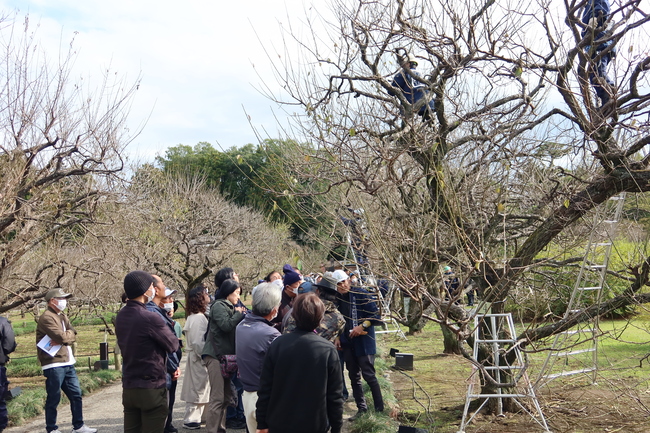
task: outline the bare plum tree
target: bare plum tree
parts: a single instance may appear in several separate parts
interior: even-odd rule
[[[442,265],[451,264],[464,281],[472,280],[483,292],[483,299],[493,313],[504,312],[506,303],[526,276],[547,265],[561,266],[569,247],[553,253],[545,250],[554,242],[565,247],[578,244],[583,234],[581,218],[619,192],[650,192],[650,158],[646,153],[650,140],[648,71],[650,58],[644,50],[648,19],[638,0],[614,3],[601,35],[581,20],[586,1],[546,2],[467,0],[451,2],[423,0],[372,1],[332,1],[328,13],[309,9],[305,26],[288,25],[283,53],[268,52],[285,94],[268,96],[298,109],[290,133],[314,144],[315,151],[307,156],[296,150],[290,176],[319,180],[309,194],[343,192],[344,200],[367,205],[366,221],[375,261],[398,282],[403,293],[411,299],[410,317],[396,316],[414,330],[421,328],[423,318],[441,323],[447,351],[466,353],[462,343],[469,338],[468,313],[441,295]],[[649,300],[639,291],[648,284],[648,258],[630,264],[629,288],[606,303],[553,324],[529,330],[521,338],[522,346],[560,331],[595,314]],[[594,96],[592,83],[606,85],[589,77],[601,58],[618,47],[618,59],[609,67],[617,86],[607,86],[610,100],[602,105]],[[610,41],[609,48],[597,52],[595,47]]]
[[[0,242],[0,311],[5,311],[42,297],[47,289],[58,282],[57,278],[65,274],[65,265],[55,257],[45,254],[43,246],[54,239],[74,238],[77,230],[91,225],[96,221],[98,205],[107,197],[113,181],[124,167],[123,152],[136,133],[127,128],[126,119],[138,83],[126,83],[107,69],[98,89],[91,89],[82,78],[75,78],[73,70],[75,51],[72,44],[54,60],[48,59],[44,48],[40,46],[27,16],[21,24],[18,16],[3,21],[0,33],[2,80],[0,86]],[[19,265],[26,256],[37,258],[42,254],[39,260],[31,260],[31,269]]]

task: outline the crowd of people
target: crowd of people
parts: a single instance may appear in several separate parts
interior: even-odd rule
[[[280,272],[272,271],[253,289],[250,309],[241,302],[242,287],[237,274],[232,268],[221,269],[214,276],[216,291],[211,295],[203,284],[192,288],[185,299],[186,319],[184,329],[186,364],[180,398],[186,404],[181,427],[191,430],[204,427],[210,433],[225,433],[227,428],[246,429],[250,432],[340,432],[343,424],[343,404],[349,397],[343,374],[347,370],[358,412],[349,419],[356,419],[369,410],[362,388],[362,378],[371,390],[375,412],[384,411],[384,403],[374,367],[376,350],[374,326],[382,324],[375,296],[361,287],[353,287],[349,273],[341,269],[303,276],[298,269],[286,264]],[[172,416],[177,381],[180,376],[181,342],[177,324],[173,318],[175,292],[167,288],[160,277],[143,271],[132,271],[124,278],[126,304],[116,317],[116,336],[123,358],[124,432],[177,432]],[[294,410],[299,403],[301,411]]]

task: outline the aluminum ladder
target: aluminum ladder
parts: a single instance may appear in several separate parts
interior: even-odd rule
[[[465,429],[490,399],[497,399],[499,416],[503,411],[503,398],[510,398],[542,428],[544,432],[551,433],[540,406],[527,372],[527,362],[516,344],[517,339],[516,332],[511,313],[500,314],[477,314],[474,318],[474,330],[473,359],[478,360],[479,349],[482,344],[488,345],[492,355],[493,365],[480,365],[473,364],[473,371],[468,381],[468,389],[462,419],[458,433],[465,433]],[[504,385],[512,384],[512,387],[497,386],[495,393],[483,394],[481,387],[481,383],[487,373],[497,384]],[[483,398],[484,400],[475,412],[468,417],[469,406],[472,399]],[[513,361],[508,363],[507,356],[510,351],[514,351],[510,357]],[[523,401],[528,401],[531,407],[524,406]]]
[[[618,224],[623,210],[626,194],[622,193],[612,197],[602,205],[594,220],[595,227],[591,231],[578,276],[563,318],[567,318],[591,305],[600,304],[610,258]],[[559,377],[583,374],[590,376],[592,384],[596,384],[598,368],[598,341],[599,317],[597,316],[570,329],[557,334],[553,338],[553,344],[542,367],[536,385],[539,386]]]
[[[400,324],[391,314],[390,303],[395,291],[394,284],[385,298],[379,288],[377,279],[372,270],[369,262],[366,257],[367,262],[361,268],[357,260],[355,252],[352,246],[351,234],[348,229],[347,238],[347,246],[345,256],[346,263],[353,262],[357,272],[358,278],[366,278],[365,284],[367,287],[372,288],[378,299],[380,308],[381,318],[384,324],[382,328],[375,330],[375,334],[382,334],[395,333],[404,340],[408,339],[402,330]],[[393,329],[388,329],[388,324],[392,325]],[[353,259],[350,261],[350,255]],[[364,272],[360,273],[362,269]]]

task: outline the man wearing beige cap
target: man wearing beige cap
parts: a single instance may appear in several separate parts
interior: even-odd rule
[[[76,361],[73,354],[71,346],[76,340],[76,330],[72,327],[68,318],[63,312],[67,306],[67,299],[73,295],[64,292],[60,287],[47,292],[44,299],[47,303],[47,309],[39,318],[36,332],[37,354],[43,370],[47,395],[45,406],[46,429],[48,433],[60,433],[57,424],[57,408],[63,391],[70,402],[72,417],[73,433],[96,433],[97,429],[87,427],[83,422],[82,399],[82,394],[74,365]]]

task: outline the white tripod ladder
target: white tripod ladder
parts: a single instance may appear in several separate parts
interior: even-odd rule
[[[580,312],[589,305],[600,304],[610,257],[618,223],[622,213],[626,194],[622,193],[604,203],[595,218],[595,228],[591,231],[581,266],[573,291],[563,318],[567,318]],[[538,380],[539,385],[547,383],[555,378],[579,374],[586,374],[591,376],[591,382],[595,385],[598,368],[598,339],[599,317],[595,316],[569,330],[556,334],[553,339],[553,344],[540,373]]]
[[[522,353],[515,344],[517,339],[511,312],[502,314],[477,314],[474,319],[474,334],[473,359],[478,360],[480,345],[487,345],[490,349],[493,365],[474,366],[470,379],[461,423],[458,433],[465,433],[465,429],[490,399],[497,399],[499,415],[503,413],[503,398],[510,398],[525,412],[547,432],[550,432],[527,372],[527,364]],[[497,383],[496,391],[487,394],[482,393],[481,380],[486,381],[482,376],[487,374]],[[468,418],[468,412],[471,401],[478,398],[485,399],[473,414]],[[522,401],[528,401],[532,407],[525,406]]]

